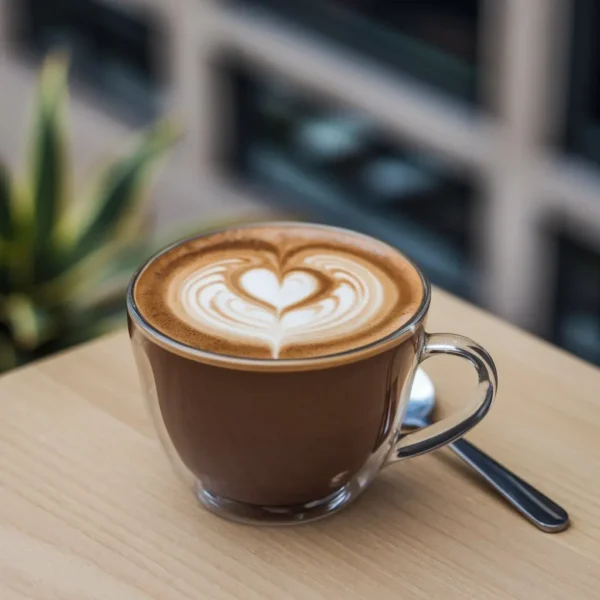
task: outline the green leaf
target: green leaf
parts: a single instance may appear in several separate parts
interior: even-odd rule
[[[51,55],[45,62],[40,76],[37,99],[28,156],[28,182],[30,186],[29,203],[32,222],[34,259],[34,279],[39,281],[48,276],[53,252],[52,242],[56,226],[60,219],[66,198],[66,146],[64,130],[64,110],[67,75],[67,61],[63,55]]]
[[[35,298],[41,304],[51,307],[67,306],[70,311],[75,311],[94,303],[100,298],[111,294],[111,289],[118,289],[123,290],[123,296],[130,277],[138,266],[153,253],[153,247],[145,238],[134,243],[109,244],[99,248],[80,261],[51,280],[37,287],[35,291]]]
[[[0,373],[3,373],[16,366],[18,362],[17,352],[10,338],[5,336],[0,335]]]
[[[89,255],[83,260],[64,272],[58,277],[41,288],[39,298],[55,304],[60,300],[68,304],[71,310],[76,311],[93,305],[104,298],[118,293],[125,297],[126,289],[131,278],[137,269],[147,260],[159,251],[179,240],[198,235],[204,232],[214,230],[248,221],[248,219],[230,218],[208,223],[198,223],[184,227],[179,226],[149,238],[145,236],[132,242],[124,242],[100,249]]]
[[[78,344],[83,343],[114,330],[125,326],[126,322],[126,314],[124,296],[113,303],[107,302],[91,310],[83,312],[77,315],[76,318],[70,321],[61,335],[51,342],[49,349],[53,352]]]
[[[119,298],[124,301],[128,284],[136,269],[153,254],[153,246],[145,239],[124,248],[119,248],[109,260],[96,272],[93,284],[87,285],[85,289],[79,288],[80,292],[74,295],[73,310],[83,310],[100,305],[112,298]]]
[[[110,256],[103,252],[91,255],[86,260],[70,269],[38,290],[36,297],[47,306],[64,309],[68,314],[77,315],[112,298],[117,299],[123,303],[125,298],[128,282],[136,268],[150,253],[148,248],[135,247],[131,249],[122,249]]]
[[[86,342],[126,326],[126,311],[115,313],[100,320],[97,320],[86,327],[81,327],[73,330],[61,340],[62,347],[67,347]]]
[[[10,250],[7,244],[5,244],[0,241],[0,301],[2,300],[2,296],[9,294],[10,284],[9,266],[10,260]]]
[[[35,305],[31,298],[22,294],[15,294],[4,299],[2,309],[4,322],[8,325],[15,346],[27,350],[34,349],[52,337],[55,333],[57,324],[48,311]]]
[[[117,239],[131,231],[132,226],[139,225],[140,219],[140,206],[144,199],[144,193],[149,182],[151,172],[177,137],[177,132],[171,123],[166,121],[160,123],[142,137],[133,153],[128,157],[117,162],[107,169],[101,180],[93,197],[79,209],[78,214],[69,215],[60,231],[59,242],[64,252],[64,267],[69,266],[84,259],[99,246]]]
[[[34,250],[33,241],[35,239],[34,224],[24,211],[29,204],[30,194],[29,188],[21,182],[13,181],[11,193],[11,212],[13,229],[9,249],[8,259],[9,269],[8,273],[10,289],[22,291],[31,289],[34,283],[34,271],[33,254]]]

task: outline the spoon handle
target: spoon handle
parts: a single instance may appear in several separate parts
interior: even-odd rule
[[[560,532],[569,526],[569,516],[564,509],[472,444],[463,438],[449,445],[451,449],[468,464],[494,488],[513,506],[525,517],[541,530],[550,533]]]

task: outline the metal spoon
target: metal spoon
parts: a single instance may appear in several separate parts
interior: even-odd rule
[[[559,532],[569,527],[569,517],[566,511],[561,507],[469,442],[463,437],[448,446],[510,503],[518,511],[533,524],[544,532],[553,533]],[[408,407],[403,426],[409,428],[422,428],[432,423],[431,414],[435,405],[435,391],[432,380],[419,368],[415,376]]]

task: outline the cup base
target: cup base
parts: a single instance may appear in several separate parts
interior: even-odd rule
[[[291,525],[310,522],[320,519],[335,513],[345,507],[357,497],[361,491],[359,487],[351,482],[322,499],[303,504],[288,506],[263,506],[248,504],[222,497],[214,494],[207,489],[201,487],[197,488],[196,495],[202,506],[218,516],[232,521],[256,525]]]

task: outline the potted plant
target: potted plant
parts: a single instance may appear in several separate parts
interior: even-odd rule
[[[65,56],[53,53],[45,62],[41,70],[24,178],[11,177],[5,165],[0,160],[0,372],[93,337],[123,322],[126,284],[133,270],[152,250],[143,234],[144,202],[151,174],[176,138],[174,126],[162,120],[140,135],[132,151],[108,166],[90,188],[74,196],[69,179],[64,120],[68,68]]]

